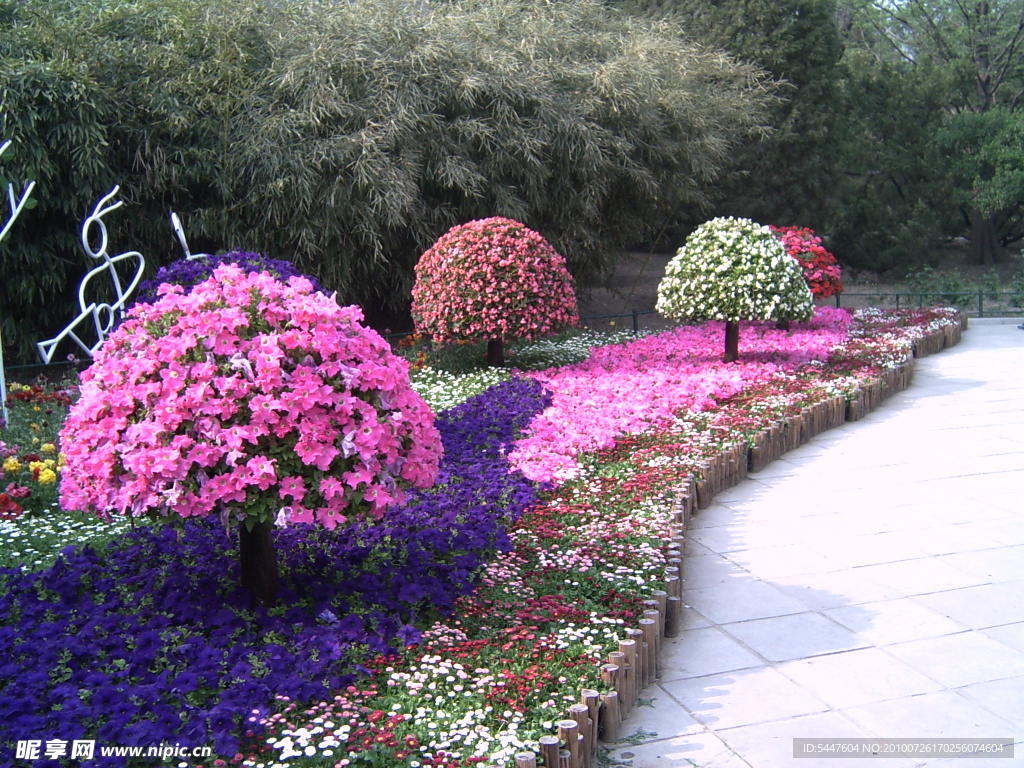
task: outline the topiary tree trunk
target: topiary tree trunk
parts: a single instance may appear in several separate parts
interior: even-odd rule
[[[269,522],[254,523],[250,528],[244,521],[239,527],[239,553],[242,585],[251,591],[256,602],[268,606],[275,605],[279,581],[279,574],[272,534],[273,525]]]
[[[725,352],[722,359],[726,363],[738,361],[739,321],[726,321],[725,330]]]
[[[499,367],[504,365],[503,340],[499,338],[488,340],[487,347],[487,366]]]

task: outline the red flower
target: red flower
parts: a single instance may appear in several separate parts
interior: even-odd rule
[[[835,257],[823,246],[821,238],[809,228],[787,227],[779,227],[771,226],[771,230],[783,244],[789,254],[801,264],[806,281],[814,297],[827,297],[842,292],[841,269]]]

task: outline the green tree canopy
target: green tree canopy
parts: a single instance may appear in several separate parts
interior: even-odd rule
[[[927,110],[934,114],[927,122],[935,127],[930,136],[916,137],[917,173],[938,190],[951,185],[950,198],[961,206],[960,220],[968,223],[976,260],[991,264],[998,255],[997,246],[1020,238],[1019,208],[1011,198],[1015,183],[1010,166],[1024,162],[1014,130],[1024,97],[1024,0],[856,0],[845,5],[849,45],[857,50],[855,79],[890,73],[889,91],[903,96],[892,105],[907,118]],[[947,216],[946,223],[952,225],[957,217]],[[907,85],[915,83],[920,87],[916,93]],[[864,105],[853,101],[854,112]],[[903,137],[915,135],[912,128]]]
[[[833,185],[836,131],[843,113],[835,107],[843,46],[837,26],[835,0],[627,0],[626,5],[648,14],[668,14],[677,18],[689,36],[763,68],[780,84],[779,99],[771,105],[768,121],[773,130],[754,142],[748,142],[737,151],[717,188],[714,210],[726,215],[738,215],[785,225],[796,222],[817,227],[824,224],[822,199]]]

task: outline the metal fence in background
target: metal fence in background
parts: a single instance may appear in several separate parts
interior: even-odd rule
[[[1024,308],[1014,304],[1024,299],[1018,292],[994,292],[979,290],[975,291],[901,292],[845,292],[834,295],[835,307],[845,306],[849,307],[874,306],[885,308],[920,308],[926,306],[939,304],[956,306],[964,310],[968,315],[977,317],[1016,316],[1024,315]],[[863,302],[849,302],[856,298],[863,299]]]

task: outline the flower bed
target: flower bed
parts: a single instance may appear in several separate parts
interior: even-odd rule
[[[623,429],[577,460],[573,477],[544,492],[508,467],[512,439],[547,407],[558,407],[535,380],[520,377],[498,385],[445,414],[441,427],[447,451],[441,481],[381,522],[361,529],[300,535],[301,528],[284,529],[281,547],[291,590],[279,609],[252,611],[237,592],[222,532],[201,522],[177,530],[142,528],[100,550],[78,549],[41,574],[3,573],[3,640],[15,652],[4,673],[2,740],[91,734],[104,743],[215,742],[223,761],[256,765],[507,765],[523,750],[549,755],[566,746],[592,748],[598,719],[606,735],[615,734],[614,708],[623,708],[655,663],[642,644],[655,647],[673,603],[676,520],[715,490],[741,478],[763,432],[781,428],[795,443],[830,421],[814,412],[822,403],[853,402],[867,389],[907,381],[888,372],[906,368],[913,344],[922,352],[954,340],[961,322],[953,312],[911,315],[861,313],[827,365],[819,360],[778,362],[782,341],[755,364],[776,366],[700,407],[650,419],[642,431]],[[199,616],[194,606],[220,604],[225,607]],[[38,693],[28,700],[16,693],[27,686]],[[388,645],[414,643],[385,656]],[[608,348],[591,359],[612,359]]]
[[[25,509],[44,509],[54,504],[56,482],[60,469],[55,441],[53,435],[65,417],[72,395],[64,389],[48,390],[41,387],[12,383],[8,396],[11,423],[1,432],[0,451],[0,520],[9,521],[18,519]]]
[[[740,349],[745,361],[739,366],[719,361],[721,323],[687,326],[626,344],[598,348],[585,362],[532,374],[554,394],[553,406],[531,424],[530,434],[517,444],[510,460],[530,478],[539,481],[565,480],[577,472],[577,455],[609,446],[618,435],[641,432],[672,420],[679,411],[700,412],[781,372],[797,370],[811,361],[827,359],[831,350],[846,339],[851,314],[841,310],[819,308],[811,322],[796,326],[792,332],[780,331],[770,324],[753,324],[747,331]]]

